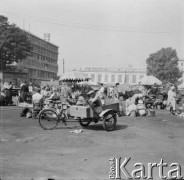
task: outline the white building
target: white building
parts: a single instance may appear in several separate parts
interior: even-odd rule
[[[178,63],[179,69],[183,71],[184,71],[184,60],[179,60]]]
[[[178,63],[179,68],[183,73],[183,75],[181,79],[184,80],[184,60],[179,60]]]
[[[95,83],[99,82],[104,83],[118,83],[122,84],[126,83],[131,84],[137,84],[141,81],[139,80],[145,76],[146,76],[146,70],[144,69],[126,68],[96,68],[88,67],[90,68],[86,68],[82,69],[82,68],[76,70],[78,70],[87,74],[88,74],[91,83]]]

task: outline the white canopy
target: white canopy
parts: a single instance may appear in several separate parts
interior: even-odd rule
[[[64,74],[60,77],[59,81],[75,81],[76,82],[85,81],[89,80],[89,78],[87,74],[77,71],[70,71],[72,72],[68,72]]]
[[[140,83],[143,85],[154,85],[154,84],[158,85],[162,85],[162,82],[160,80],[153,76],[147,76],[143,77],[140,81]]]

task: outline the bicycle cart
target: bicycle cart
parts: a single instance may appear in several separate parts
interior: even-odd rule
[[[116,128],[117,118],[117,114],[119,111],[119,103],[115,103],[113,104],[96,107],[94,107],[86,100],[88,104],[88,106],[78,106],[74,105],[70,106],[70,116],[75,117],[79,122],[81,126],[86,127],[92,122],[98,123],[96,122],[102,121],[103,123],[103,128],[108,131],[112,131]],[[68,120],[67,113],[67,106],[66,104],[62,104],[61,101],[53,101],[54,105],[55,108],[44,109],[40,111],[39,115],[39,123],[41,127],[45,130],[50,130],[55,129],[59,122],[63,122],[65,125]]]
[[[70,109],[70,116],[78,117],[80,125],[84,127],[87,127],[91,122],[95,122],[96,123],[100,121],[102,121],[104,130],[111,131],[112,131],[116,128],[117,118],[117,114],[119,111],[119,103],[113,103],[115,104],[111,104],[97,107],[93,107],[93,106],[89,104],[89,107],[83,106],[71,106]],[[87,102],[89,103],[88,100]]]

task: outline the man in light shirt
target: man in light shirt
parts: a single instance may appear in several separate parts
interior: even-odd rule
[[[33,94],[32,98],[33,104],[38,104],[43,103],[43,95],[41,95],[40,91],[41,93],[41,89],[38,87],[34,87],[35,94]]]
[[[102,110],[102,103],[100,98],[98,92],[96,94],[94,90],[92,90],[87,93],[87,94],[89,97],[89,101],[92,106],[94,109],[96,113],[100,113]]]
[[[105,88],[103,84],[104,83],[99,83],[100,87],[99,91],[97,92],[99,97],[101,100],[102,105],[106,104],[105,103],[104,99],[105,97],[105,93],[104,95],[105,89]]]

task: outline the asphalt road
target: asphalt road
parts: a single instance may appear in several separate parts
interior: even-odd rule
[[[54,130],[42,130],[38,124],[38,120],[19,117],[19,109],[7,107],[0,111],[1,115],[0,121],[1,129],[1,138],[0,144],[1,152],[0,160],[1,164],[0,171],[0,180],[32,180],[40,180],[53,179],[57,180],[78,179],[89,179],[94,180],[96,179],[105,180],[109,179],[110,165],[109,159],[116,157],[121,157],[123,162],[125,158],[131,157],[130,161],[126,164],[126,170],[130,173],[137,168],[133,166],[137,163],[141,163],[145,168],[145,174],[148,175],[148,163],[155,163],[159,164],[162,159],[169,166],[164,168],[164,176],[168,174],[169,170],[174,169],[170,167],[171,163],[178,163],[181,167],[181,172],[184,176],[184,120],[171,115],[166,111],[156,111],[156,117],[140,117],[136,118],[126,117],[122,117],[118,118],[117,129],[111,132],[107,132],[103,130],[101,122],[90,125],[88,128],[82,129],[84,131],[78,134],[69,132],[76,129],[81,129],[80,125],[76,122],[69,122],[66,127],[60,123],[58,128]],[[160,179],[159,170],[157,166],[153,171],[153,179]],[[120,170],[120,178],[126,179],[125,175]]]

